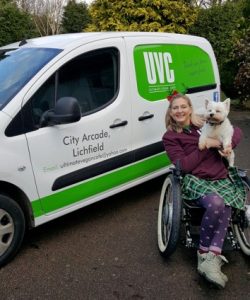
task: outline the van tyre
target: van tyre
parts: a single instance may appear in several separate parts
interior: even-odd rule
[[[181,223],[182,209],[181,191],[179,181],[172,175],[174,174],[169,174],[165,180],[163,184],[160,199],[158,214],[158,223],[157,227],[158,245],[159,250],[162,256],[167,257],[171,255],[176,249],[179,240]]]
[[[16,254],[20,247],[23,240],[24,235],[25,231],[25,218],[22,210],[18,204],[12,199],[4,195],[0,195],[0,267],[1,267],[11,260]]]

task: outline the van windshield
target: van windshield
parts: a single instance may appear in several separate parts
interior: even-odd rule
[[[63,50],[59,49],[40,48],[19,48],[21,49],[10,50],[4,51],[0,49],[0,110],[12,99],[31,78],[48,62],[59,53]]]

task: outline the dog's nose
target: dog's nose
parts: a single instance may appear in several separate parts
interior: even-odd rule
[[[210,113],[210,117],[213,117],[214,115],[214,113]]]

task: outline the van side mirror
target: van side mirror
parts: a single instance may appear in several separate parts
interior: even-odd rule
[[[70,97],[61,97],[56,103],[54,109],[49,110],[44,113],[41,118],[40,123],[40,127],[48,126],[49,125],[51,126],[56,125],[73,123],[79,121],[81,118],[81,111],[80,106],[76,98]]]

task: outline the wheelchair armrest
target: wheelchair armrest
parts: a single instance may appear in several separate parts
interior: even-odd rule
[[[183,173],[180,166],[180,162],[181,161],[177,160],[175,166],[172,168],[170,168],[175,178],[180,179],[182,178],[183,174]]]
[[[250,190],[250,178],[246,176],[241,178],[243,179],[242,180],[248,185],[248,186]]]
[[[238,174],[242,179],[248,186],[250,189],[250,179],[247,175],[247,171],[248,170],[239,168],[237,169],[238,173]]]
[[[175,170],[175,174],[178,178],[179,177],[182,175],[182,172],[180,164],[180,160],[178,160],[176,161]]]
[[[245,178],[243,177],[247,177],[247,170],[245,169],[237,168],[238,174],[239,176]]]

